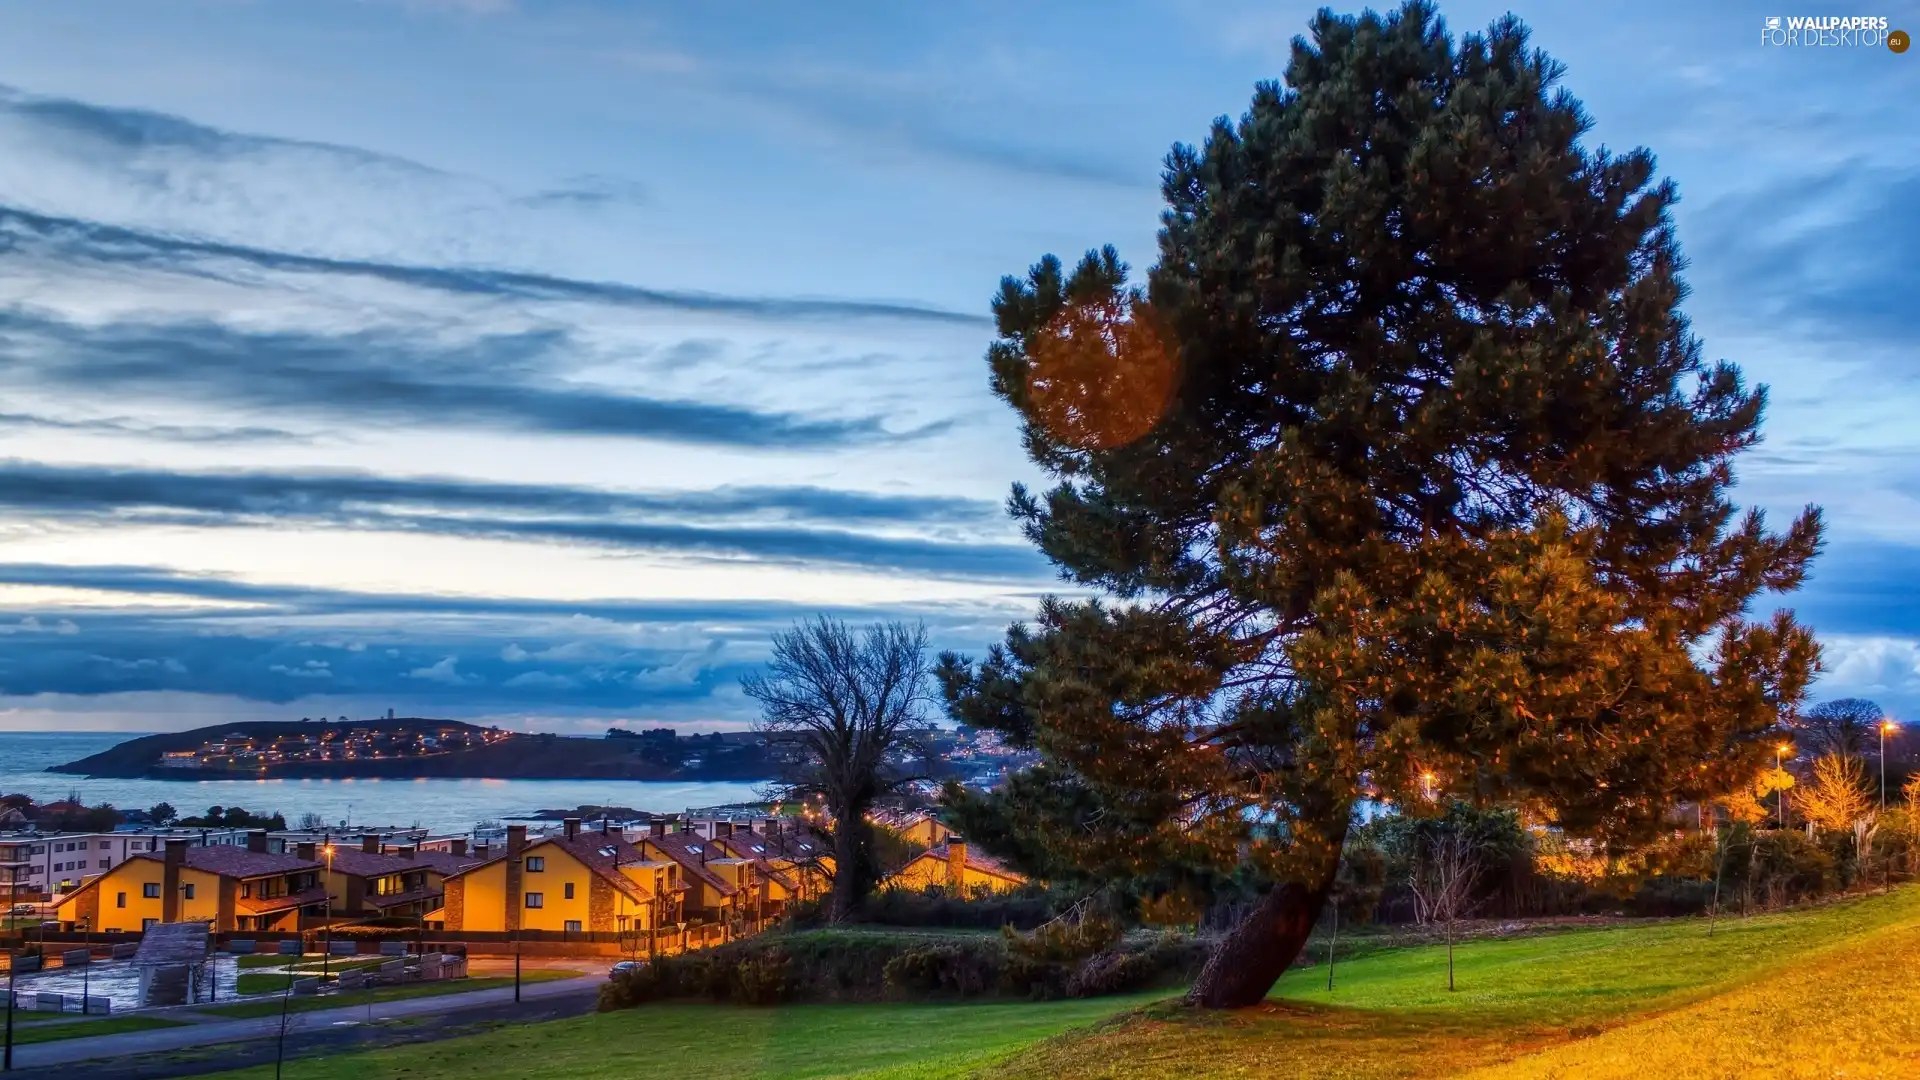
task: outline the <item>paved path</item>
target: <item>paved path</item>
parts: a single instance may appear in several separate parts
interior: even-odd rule
[[[178,1027],[68,1039],[14,1047],[14,1068],[18,1071],[104,1058],[179,1050],[188,1048],[272,1038],[280,1033],[281,1018],[277,1015],[243,1019],[222,1018],[186,1009],[123,1014],[160,1016],[188,1022]],[[290,1014],[289,1030],[310,1033],[318,1029],[421,1016],[430,1016],[513,1003],[513,988],[509,986],[462,993],[391,1000],[368,1005],[364,1003]],[[522,984],[522,996],[527,1002],[597,992],[598,981],[588,976]]]

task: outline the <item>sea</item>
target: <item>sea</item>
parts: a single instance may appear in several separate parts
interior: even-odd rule
[[[47,768],[98,753],[142,733],[0,732],[0,794],[20,792],[46,802],[75,795],[84,804],[144,809],[166,801],[183,816],[202,815],[210,806],[241,807],[256,813],[282,813],[290,823],[312,811],[331,825],[423,827],[438,833],[464,833],[480,822],[528,818],[544,809],[568,809],[583,805],[623,806],[660,813],[752,801],[757,787],[751,783],[427,778],[411,779],[292,779],[184,781],[98,778],[47,772]]]

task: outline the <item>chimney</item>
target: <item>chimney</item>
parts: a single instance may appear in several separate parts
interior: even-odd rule
[[[650,837],[657,838],[665,836],[667,829],[667,823],[664,819],[658,818],[649,819],[648,826],[648,834]]]
[[[624,842],[625,838],[625,830],[623,826],[612,826],[606,825],[603,821],[603,832],[608,839],[617,843]]]
[[[401,846],[396,852],[399,856],[411,858],[415,853],[416,849],[412,846]]]
[[[298,843],[296,847],[296,854],[298,858],[307,861],[316,861],[316,844],[311,841]]]
[[[248,852],[264,854],[268,852],[268,833],[264,830],[252,830],[247,833],[246,844]]]
[[[761,825],[762,834],[768,837],[774,837],[778,835],[779,821],[778,817],[767,817],[762,820]]]
[[[364,834],[362,840],[362,852],[368,854],[381,854],[381,837],[376,834]]]
[[[485,844],[476,844],[473,849],[473,858],[484,861],[490,858],[490,846]]]
[[[523,825],[510,825],[507,829],[507,841],[508,859],[505,872],[506,882],[506,930],[516,933],[521,927],[523,919],[522,902],[524,868],[522,854],[527,845],[527,827]]]
[[[450,841],[450,850],[453,855],[460,856],[465,856],[467,853],[467,847],[468,841],[464,838],[455,838]]]
[[[575,839],[579,836],[581,825],[581,818],[567,818],[563,820],[563,832],[566,839],[571,840]]]
[[[952,888],[961,889],[965,887],[965,870],[967,863],[967,846],[963,837],[957,834],[950,834],[947,843],[948,883]]]
[[[178,922],[180,918],[181,871],[190,841],[185,838],[170,838],[165,841],[162,892],[162,923]]]
[[[713,837],[715,840],[730,837],[732,834],[733,826],[731,822],[715,821],[713,825],[714,830]]]

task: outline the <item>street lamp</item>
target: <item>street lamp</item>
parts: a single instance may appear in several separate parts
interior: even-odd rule
[[[1880,810],[1884,813],[1886,800],[1886,742],[1888,735],[1896,729],[1895,723],[1891,720],[1883,720],[1879,726],[1880,746],[1879,762],[1880,780]]]
[[[1777,795],[1777,818],[1779,827],[1785,829],[1785,813],[1784,804],[1786,787],[1781,786]],[[1791,744],[1783,742],[1776,747],[1776,771],[1783,771],[1783,756],[1791,750]]]
[[[322,984],[324,986],[328,977],[331,951],[331,876],[335,851],[334,846],[329,842],[324,849],[326,865],[326,876],[323,882],[326,898],[324,933]],[[296,926],[298,917],[296,914]]]

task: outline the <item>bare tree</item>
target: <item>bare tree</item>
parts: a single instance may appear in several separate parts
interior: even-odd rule
[[[930,700],[925,628],[897,622],[871,624],[857,632],[845,623],[822,616],[774,636],[772,657],[765,672],[744,677],[741,686],[761,707],[760,731],[779,770],[777,793],[782,799],[822,798],[831,819],[834,859],[829,913],[834,922],[846,918],[871,889],[879,875],[868,814],[879,800],[919,778],[909,764],[918,752],[917,729],[924,729]]]
[[[322,831],[328,826],[325,820],[320,814],[309,810],[298,819],[297,828],[303,831],[311,832]]]
[[[1875,729],[1884,717],[1884,712],[1878,704],[1869,700],[1856,698],[1845,698],[1824,702],[1815,706],[1796,720],[1795,725],[1802,733],[1803,739],[1815,753],[1851,757],[1860,757],[1869,749]]]
[[[1423,845],[1409,872],[1408,883],[1414,898],[1416,921],[1427,924],[1438,922],[1445,926],[1448,966],[1448,990],[1455,990],[1454,953],[1456,921],[1471,908],[1475,888],[1483,870],[1476,841],[1465,829],[1447,828],[1438,831]]]

